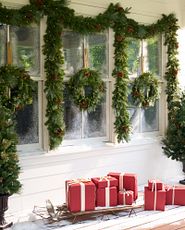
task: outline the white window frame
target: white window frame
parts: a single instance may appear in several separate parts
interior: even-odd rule
[[[112,141],[112,135],[111,135],[113,131],[112,129],[113,127],[113,123],[111,119],[112,115],[112,108],[111,104],[112,94],[112,80],[113,80],[112,76],[112,72],[113,66],[111,69],[110,63],[112,63],[110,59],[110,52],[112,57],[111,47],[112,48],[110,40],[110,37],[112,37],[112,34],[110,29],[108,29],[106,34],[108,43],[108,64],[107,62],[108,69],[108,73],[106,77],[104,78],[103,79],[104,83],[105,81],[107,86],[106,95],[106,136],[104,137],[94,137],[78,139],[64,140],[63,141],[60,147],[61,148],[66,150],[69,146],[70,147],[70,151],[72,151],[72,147],[77,148],[75,147],[80,146],[80,148],[88,148],[88,146],[93,147],[105,145],[105,143],[113,142]],[[87,40],[84,37],[84,44],[88,47],[86,43]],[[64,79],[65,83],[68,79],[69,80],[66,76]]]

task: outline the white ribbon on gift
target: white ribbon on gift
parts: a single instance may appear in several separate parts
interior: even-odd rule
[[[175,186],[173,186],[172,189],[172,205],[174,205],[175,197]]]
[[[75,184],[80,184],[80,188],[81,194],[80,196],[81,200],[81,209],[79,210],[84,211],[85,211],[85,184],[86,182],[90,182],[91,181],[88,177],[88,179],[80,178],[82,179],[78,179],[72,180],[68,182],[67,183],[67,193],[68,195],[69,187],[70,185]],[[67,207],[68,205],[68,199],[66,201],[67,203]]]
[[[80,181],[81,193],[81,211],[85,211],[85,183],[81,182]]]
[[[156,210],[157,202],[157,182],[154,180],[153,179],[152,186],[152,192],[154,192],[154,212]]]
[[[125,173],[121,173],[119,176],[119,190],[124,190],[124,182],[123,184],[124,180],[124,177]]]
[[[126,191],[125,189],[121,191],[121,194],[123,194],[123,205],[126,205],[126,196],[130,196],[131,194],[131,192],[130,191]]]
[[[105,177],[100,177],[100,180],[98,181],[106,180],[107,182],[107,186],[105,187],[110,187],[110,180],[111,176],[103,176]]]
[[[108,207],[110,206],[110,187],[106,187],[105,190],[105,206]]]

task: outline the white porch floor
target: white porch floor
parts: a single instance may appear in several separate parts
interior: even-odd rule
[[[136,209],[136,215],[132,214],[129,218],[128,216],[128,212],[118,212],[117,215],[108,214],[103,216],[97,215],[94,217],[79,218],[77,222],[73,224],[68,220],[62,220],[62,221],[50,224],[45,220],[38,220],[31,222],[22,222],[14,224],[11,230],[43,230],[41,229],[48,230],[118,230],[131,229],[135,230],[140,229],[159,229],[163,230],[170,229],[185,229],[185,210],[185,206],[174,206],[168,205],[170,206],[166,206],[165,211],[145,211],[142,209]],[[138,201],[138,204],[142,202],[143,198],[141,195]],[[180,224],[183,222],[184,224]]]

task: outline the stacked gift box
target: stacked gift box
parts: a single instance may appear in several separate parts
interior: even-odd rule
[[[185,187],[183,186],[175,186],[163,185],[163,183],[161,181],[157,180],[150,180],[148,181],[148,185],[144,190],[144,206],[145,210],[159,210],[164,211],[165,209],[165,205],[185,205]]]
[[[147,210],[159,210],[163,211],[165,210],[166,196],[166,192],[162,182],[158,180],[149,180],[148,182],[148,186],[144,187],[144,209]]]
[[[185,187],[183,186],[173,186],[165,185],[166,195],[166,205],[185,205]]]
[[[92,178],[92,182],[96,185],[96,206],[107,207],[113,206],[117,206],[117,190],[118,182],[116,178],[109,176],[105,176],[103,177],[98,177]]]
[[[74,212],[85,211],[90,210],[94,210],[95,208],[95,195],[96,189],[94,184],[91,180],[87,179],[78,179],[74,180],[67,180],[66,183],[66,203],[69,210],[69,211]]]
[[[138,197],[137,178],[136,174],[121,173],[111,172],[107,176],[99,177],[94,177],[90,179],[86,179],[66,180],[66,201],[69,211],[74,212],[95,210],[95,207],[110,207],[120,205],[132,205],[137,198]]]

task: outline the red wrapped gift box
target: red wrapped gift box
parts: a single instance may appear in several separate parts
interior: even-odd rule
[[[123,173],[111,172],[107,175],[117,178],[115,179],[118,179],[118,185],[119,191],[126,189],[124,190],[130,190],[134,192],[134,201],[137,199],[138,195],[138,189],[137,180],[137,176],[136,174],[128,173]]]
[[[121,205],[132,205],[133,203],[133,195],[134,195],[133,191],[129,190],[130,191],[119,191],[118,194],[118,204]]]
[[[94,184],[91,180],[79,179],[75,180],[70,180],[66,181],[66,201],[69,211],[74,212],[85,211],[90,210],[94,210],[95,208],[95,192],[96,188]]]
[[[99,177],[91,178],[91,179],[95,184],[97,188],[113,187],[117,187],[118,185],[118,180],[114,177],[109,176],[105,176],[103,177]]]
[[[148,186],[150,190],[154,191],[155,189],[158,190],[163,190],[163,184],[160,180],[156,180],[154,179],[152,180],[148,180]]]
[[[108,187],[104,188],[98,188],[97,191],[97,196],[96,205],[99,206],[103,207],[116,206],[117,204],[117,187]]]
[[[147,187],[145,187],[144,190],[144,210],[159,210],[163,211],[165,210],[166,196],[166,191],[164,190],[158,190],[152,191]]]
[[[167,186],[169,187],[165,187],[166,191],[166,204],[169,205],[185,205],[185,187],[183,186]]]

